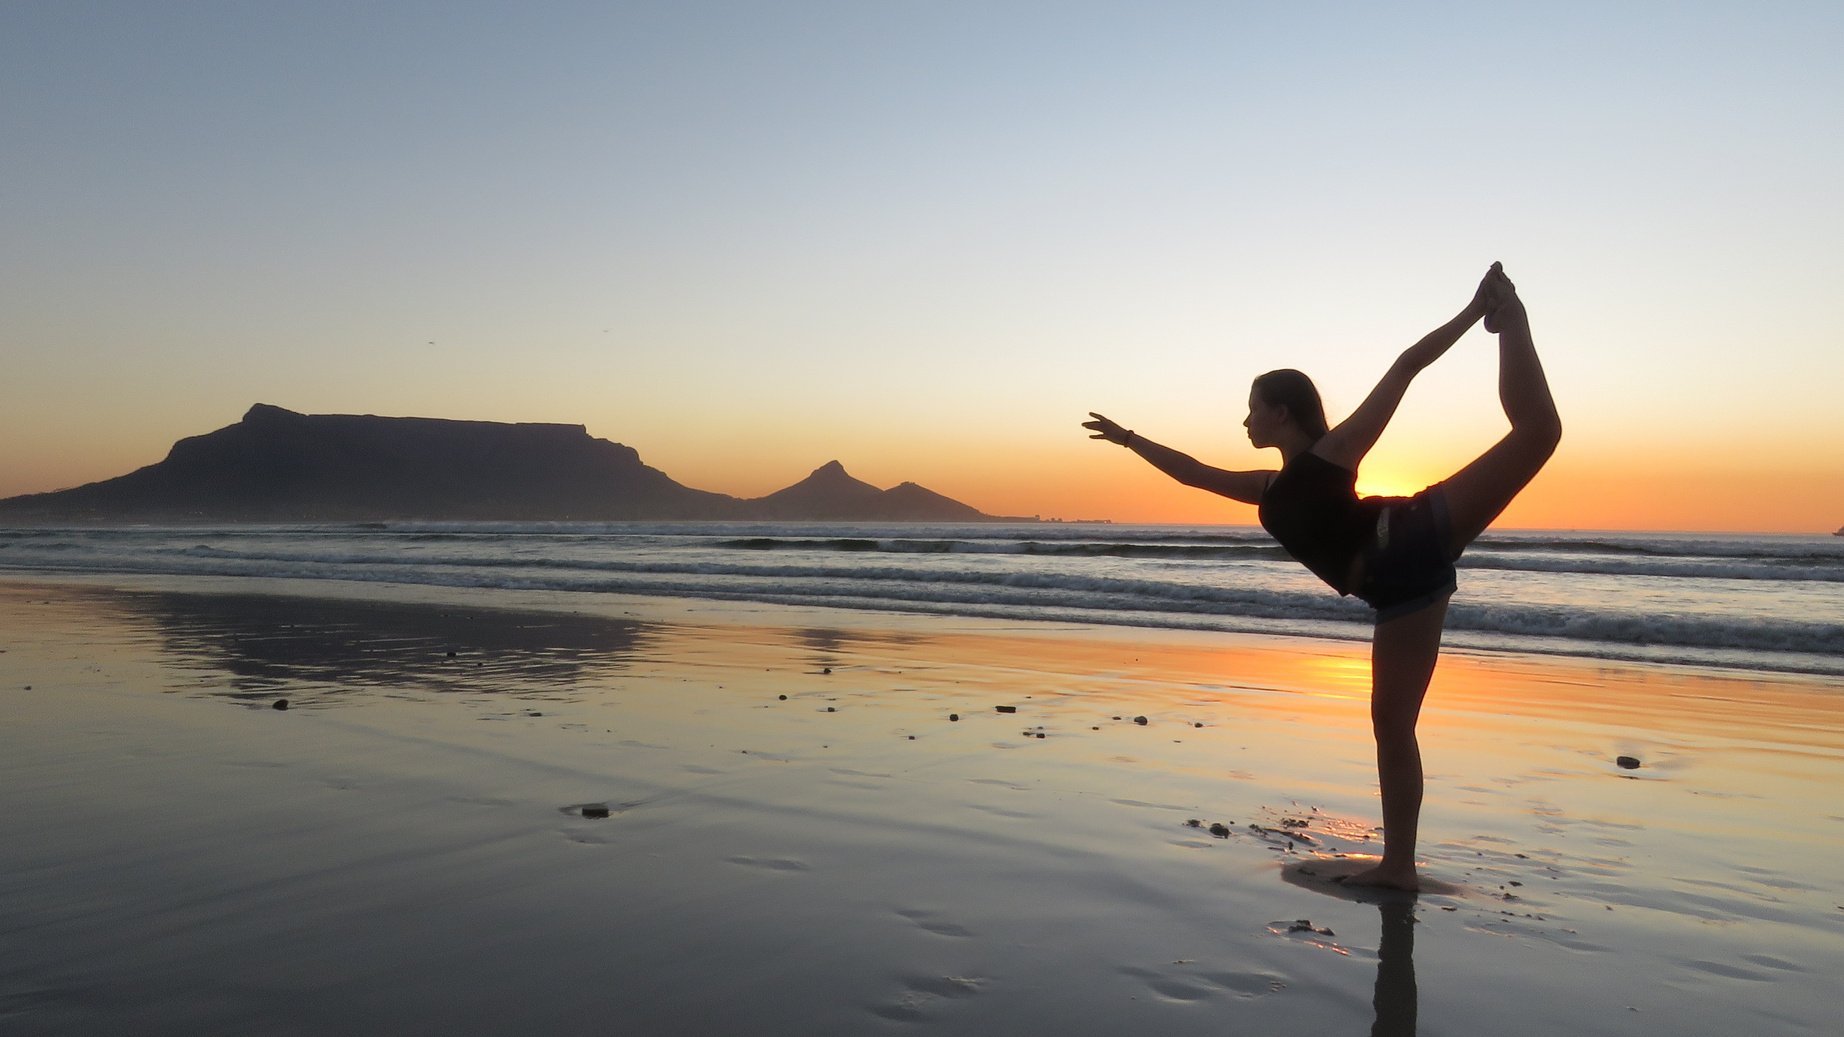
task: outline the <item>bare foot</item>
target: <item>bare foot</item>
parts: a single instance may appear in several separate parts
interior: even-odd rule
[[[1393,889],[1419,893],[1420,887],[1419,878],[1412,864],[1404,868],[1380,864],[1375,867],[1345,877],[1340,880],[1343,885]]]
[[[1508,318],[1523,319],[1523,305],[1516,294],[1515,285],[1503,274],[1501,265],[1495,262],[1486,279],[1487,308],[1483,322],[1486,332],[1495,334],[1499,332]]]

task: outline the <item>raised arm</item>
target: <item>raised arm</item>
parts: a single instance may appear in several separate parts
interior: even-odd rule
[[[1494,263],[1480,284],[1473,298],[1459,314],[1424,337],[1401,354],[1358,408],[1312,446],[1312,452],[1346,469],[1355,471],[1389,423],[1414,377],[1440,357],[1468,330],[1485,315],[1493,295],[1493,285],[1502,275],[1500,264]]]
[[[1092,430],[1091,439],[1098,439],[1126,447],[1159,470],[1179,482],[1248,504],[1258,504],[1273,471],[1228,471],[1203,464],[1185,453],[1152,441],[1095,412],[1090,412],[1091,421],[1083,422],[1083,427]]]

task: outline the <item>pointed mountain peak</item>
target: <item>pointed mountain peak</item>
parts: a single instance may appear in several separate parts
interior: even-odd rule
[[[246,413],[241,420],[246,423],[252,423],[261,421],[304,417],[299,413],[284,408],[259,402],[253,405]]]
[[[833,459],[812,472],[809,478],[818,477],[843,477],[850,478],[841,462]]]

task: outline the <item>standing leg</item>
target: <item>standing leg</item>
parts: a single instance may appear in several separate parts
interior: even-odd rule
[[[1377,625],[1373,640],[1371,713],[1376,744],[1384,834],[1384,853],[1380,865],[1347,879],[1347,884],[1382,886],[1411,890],[1419,889],[1415,861],[1419,816],[1423,792],[1423,771],[1416,730],[1420,710],[1438,658],[1447,604],[1445,597],[1437,603]]]

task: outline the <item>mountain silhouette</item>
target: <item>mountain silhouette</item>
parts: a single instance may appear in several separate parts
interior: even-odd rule
[[[995,518],[910,482],[885,491],[854,478],[835,460],[789,488],[752,501],[690,488],[642,462],[634,448],[590,436],[582,425],[492,422],[362,415],[308,415],[258,403],[237,424],[176,442],[164,460],[125,475],[70,489],[0,500],[0,523],[275,523],[390,520],[581,521],[677,520],[978,521]]]
[[[886,491],[852,477],[836,459],[819,468],[798,483],[764,497],[745,502],[753,518],[776,520],[882,521],[977,521],[989,518],[976,509],[909,482]]]

